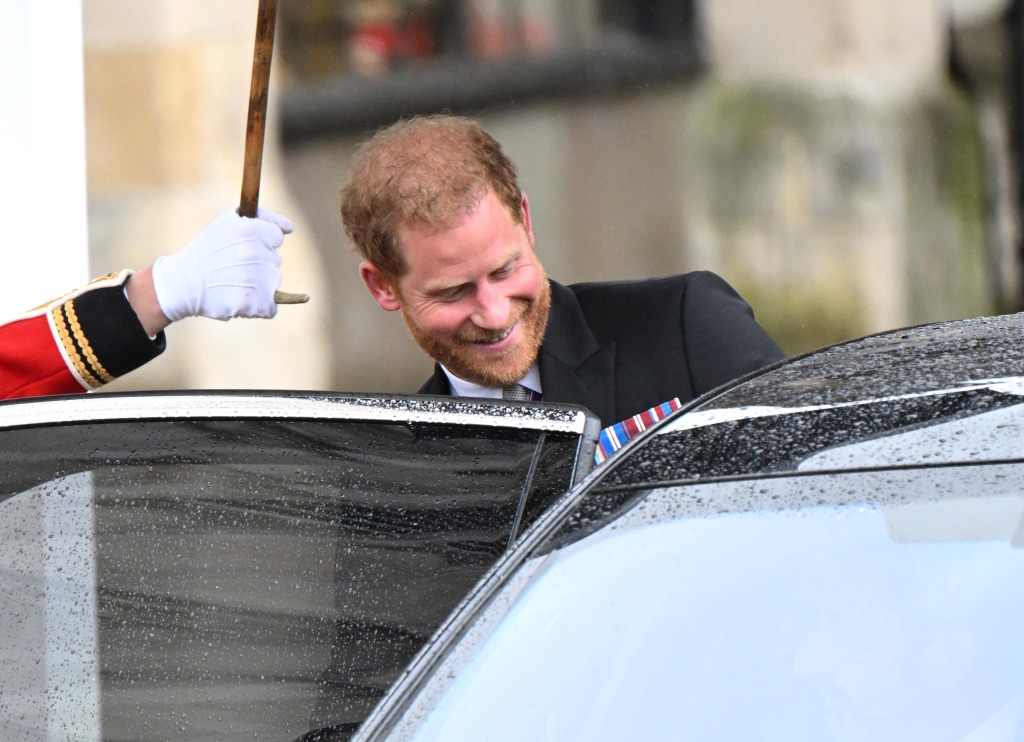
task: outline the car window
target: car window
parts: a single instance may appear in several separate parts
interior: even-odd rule
[[[541,729],[553,739],[840,739],[849,740],[962,739],[1000,739],[995,730],[1016,731],[1024,720],[1024,645],[1019,640],[1019,620],[1024,603],[1024,466],[999,465],[797,476],[655,488],[621,518],[577,540],[535,552],[457,635],[464,639],[445,648],[426,682],[386,727],[389,740],[478,739],[524,739]]]
[[[474,583],[550,500],[573,482],[580,459],[580,435],[524,425],[477,425],[378,420],[151,419],[35,425],[0,431],[0,636],[6,671],[0,681],[0,737],[62,735],[73,729],[87,737],[136,740],[199,739],[296,739],[314,730],[345,739]]]

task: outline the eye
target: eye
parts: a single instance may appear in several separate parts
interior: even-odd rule
[[[502,277],[510,275],[514,270],[516,265],[516,261],[514,260],[507,263],[491,274],[496,277]]]
[[[467,286],[465,284],[457,286],[444,289],[434,292],[433,296],[436,300],[444,302],[452,302],[457,300],[464,296],[467,290]]]

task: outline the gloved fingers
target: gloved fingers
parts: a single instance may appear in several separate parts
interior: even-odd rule
[[[274,299],[274,293],[280,286],[282,282],[282,278],[280,272],[275,270],[262,283],[261,288],[258,292],[253,310],[251,314],[239,315],[254,318],[270,319],[277,315],[278,306]]]
[[[289,234],[294,231],[294,227],[291,221],[286,217],[263,207],[257,207],[257,218],[274,224],[285,234]]]
[[[283,261],[282,257],[276,249],[267,254],[266,249],[260,254],[259,258],[262,263],[269,265],[276,269],[280,267]]]
[[[208,298],[204,302],[204,312],[203,316],[224,321],[234,318],[254,318],[269,319],[276,316],[278,309],[277,305],[273,300],[273,292],[268,296],[262,288],[250,287],[223,287],[219,290],[211,291]]]
[[[234,313],[236,317],[269,319],[277,315],[278,306],[274,300],[274,293],[283,281],[278,271],[267,268],[253,286],[245,288],[240,287],[235,289],[237,293],[234,301],[237,307]]]
[[[255,259],[235,262],[208,274],[202,304],[202,315],[210,318],[226,320],[234,317],[253,318],[271,318],[277,315],[277,305],[274,300],[274,293],[283,281],[278,267],[281,261],[276,251],[261,246],[262,255]]]
[[[225,320],[234,317],[274,317],[278,308],[273,299],[274,292],[281,283],[280,267],[283,260],[277,249],[283,242],[284,236],[294,230],[290,220],[269,210],[259,209],[257,219],[240,217],[235,210],[228,209],[220,213],[184,248],[155,262],[153,270],[154,286],[161,309],[171,322],[189,316],[201,316]]]
[[[238,239],[256,242],[268,248],[275,250],[281,246],[287,233],[275,222],[258,218],[252,219],[237,216],[238,221],[234,232]]]
[[[268,265],[275,269],[281,266],[283,259],[272,240],[246,238],[242,238],[220,248],[208,256],[207,265],[208,272],[219,271],[237,271],[243,276],[250,266],[261,266]]]

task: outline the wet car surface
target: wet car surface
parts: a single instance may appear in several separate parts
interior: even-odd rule
[[[355,736],[361,740],[561,739],[1014,740],[1024,735],[1024,646],[1019,637],[1024,589],[1024,317],[1015,315],[912,328],[856,340],[788,361],[708,395],[637,438],[553,507],[496,566]]]
[[[375,396],[200,392],[79,396],[0,403],[0,652],[5,670],[0,680],[0,739],[293,740],[315,730],[341,738],[347,737],[476,581],[522,531],[591,466],[597,421],[579,408]]]

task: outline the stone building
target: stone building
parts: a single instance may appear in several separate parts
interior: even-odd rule
[[[285,246],[285,288],[310,292],[309,305],[285,308],[274,322],[186,322],[172,328],[168,355],[119,385],[145,387],[249,386],[413,392],[430,368],[396,315],[381,313],[363,288],[337,218],[337,193],[352,151],[383,118],[444,107],[478,116],[517,160],[531,202],[539,251],[551,277],[563,282],[638,277],[704,268],[720,272],[750,300],[760,320],[790,353],[888,327],[1016,309],[1014,187],[1008,162],[1008,105],[1001,87],[1009,65],[1005,35],[1008,0],[858,0],[697,0],[693,3],[527,0],[517,3],[305,0],[281,6],[261,204],[289,214],[299,228]],[[237,203],[255,12],[252,1],[84,0],[90,240],[93,272],[139,264],[182,244],[221,208]],[[448,25],[420,23],[428,6]],[[460,28],[471,36],[445,37],[441,28]]]

